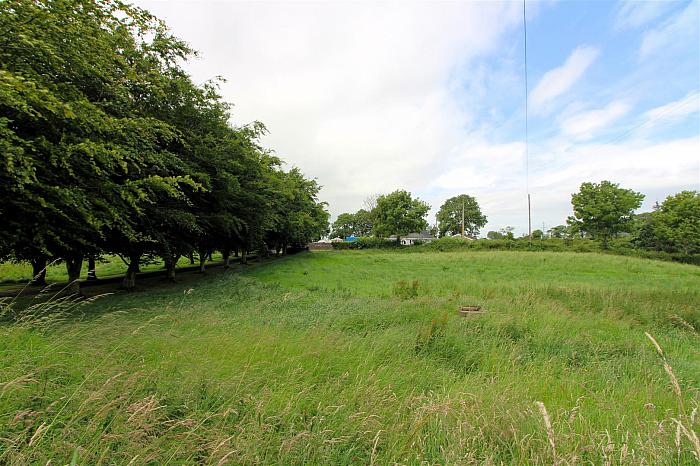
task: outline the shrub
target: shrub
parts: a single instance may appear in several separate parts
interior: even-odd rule
[[[398,242],[389,240],[385,238],[369,237],[362,237],[352,242],[332,243],[332,247],[339,250],[356,249],[391,249],[400,248],[401,246]]]
[[[332,248],[336,250],[340,250],[357,249],[357,241],[353,242],[342,242],[332,243]]]
[[[443,252],[475,250],[508,250],[531,251],[574,252],[587,253],[598,252],[660,260],[686,263],[700,266],[700,255],[688,255],[656,251],[640,248],[635,244],[631,236],[623,236],[611,240],[606,250],[602,249],[599,242],[588,238],[551,238],[531,241],[527,238],[488,240],[490,239],[466,240],[460,238],[444,237],[428,243],[418,243],[413,246],[402,246],[398,243],[384,238],[364,237],[353,242],[333,243],[333,248],[338,250],[353,249],[400,249],[407,252],[413,252],[436,251]]]

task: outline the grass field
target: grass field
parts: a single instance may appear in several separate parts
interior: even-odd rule
[[[0,463],[105,464],[271,464],[470,464],[692,464],[696,463],[700,392],[700,267],[598,254],[507,252],[412,253],[369,251],[334,251],[301,254],[228,272],[212,273],[193,282],[101,298],[63,318],[27,319],[0,327]],[[459,305],[480,304],[486,312],[465,318],[455,314]],[[668,369],[645,332],[655,336],[669,364]]]
[[[32,279],[32,266],[28,263],[19,263],[5,262],[0,264],[0,291],[6,289],[16,289],[18,284],[23,285]],[[124,275],[127,269],[127,265],[117,256],[106,255],[96,262],[96,274],[98,278],[106,278]],[[47,283],[64,282],[68,280],[65,264],[61,263],[52,263],[47,266],[47,270],[46,279]],[[144,263],[139,267],[142,272],[161,270],[164,266],[162,260],[152,260]],[[189,259],[185,257],[181,257],[178,262],[177,268],[186,267],[191,265]],[[88,262],[84,261],[81,273],[81,278],[86,279],[88,271]],[[221,260],[221,254],[214,254],[212,258],[214,262]]]

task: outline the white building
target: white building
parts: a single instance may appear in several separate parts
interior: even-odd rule
[[[400,237],[401,245],[408,246],[413,245],[417,242],[424,243],[428,243],[437,239],[427,232],[422,232],[420,233],[410,233],[405,236]],[[397,237],[396,235],[392,235],[387,239],[392,241],[396,241]]]
[[[448,235],[449,237],[454,238],[463,238],[461,239],[472,241],[477,239],[476,237],[470,236],[465,233],[462,237],[462,234],[460,233],[456,233],[452,235]]]

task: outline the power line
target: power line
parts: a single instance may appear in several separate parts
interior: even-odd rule
[[[526,187],[528,206],[528,235],[530,240],[532,240],[531,205],[529,183],[529,139],[528,116],[528,71],[527,48],[527,37],[526,14],[526,0],[523,0],[523,20],[524,42],[524,66],[525,86],[525,148],[526,182]]]
[[[614,144],[631,135],[637,130],[650,126],[654,122],[661,119],[674,112],[683,106],[685,102],[675,102],[670,104],[667,108],[654,116],[645,120],[638,124],[634,125],[626,130],[625,132],[609,140],[598,144],[603,144],[607,145]]]
[[[676,111],[677,109],[682,107],[683,103],[681,102],[674,102],[667,107],[667,108],[656,115],[630,127],[618,134],[606,140],[595,142],[594,145],[597,146],[597,150],[588,152],[588,156],[599,154],[603,152],[604,148],[603,146],[613,146],[618,143],[621,142],[628,137],[633,135],[638,130],[652,126],[655,121],[659,120]],[[563,152],[569,152],[571,148],[569,147]]]

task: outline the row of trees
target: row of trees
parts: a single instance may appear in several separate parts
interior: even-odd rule
[[[685,191],[669,196],[661,203],[656,203],[652,211],[636,214],[642,203],[644,195],[609,181],[597,183],[584,182],[578,192],[572,195],[573,215],[568,218],[566,224],[556,226],[545,232],[538,230],[533,231],[532,239],[559,238],[587,238],[599,240],[603,248],[608,248],[610,241],[615,238],[622,237],[629,239],[635,246],[645,249],[687,255],[700,254],[700,191]],[[491,239],[513,239],[513,227],[507,227],[499,231],[489,231],[487,237]]]
[[[302,245],[327,233],[328,217],[325,204],[317,201],[319,186],[296,169],[282,170],[282,161],[257,142],[266,129],[259,122],[242,127],[231,127],[229,108],[219,95],[216,81],[197,86],[182,68],[182,63],[195,54],[186,44],[171,35],[164,24],[144,10],[114,0],[13,0],[0,3],[0,260],[30,261],[38,276],[49,260],[61,259],[66,265],[70,282],[78,279],[84,258],[107,253],[119,255],[129,264],[124,286],[132,288],[142,257],[161,256],[172,279],[178,257],[198,250],[201,261],[215,249],[222,252],[226,262],[232,251],[285,251],[289,246]]]
[[[583,182],[578,192],[572,195],[573,215],[567,219],[567,224],[555,226],[547,231],[537,230],[532,231],[532,239],[581,237],[600,241],[603,248],[608,248],[611,239],[623,236],[631,240],[637,247],[654,250],[687,255],[700,253],[700,193],[696,191],[684,191],[669,197],[662,203],[655,206],[653,211],[634,215],[640,207],[645,195],[607,181],[597,183]],[[365,202],[365,207],[354,213],[342,213],[332,225],[332,235],[340,237],[374,235],[380,237],[395,235],[399,237],[410,232],[428,229],[427,216],[430,206],[405,191],[396,191],[390,194],[372,197]],[[487,220],[474,197],[463,194],[446,200],[437,214],[437,226],[432,233],[442,236],[460,234],[463,225],[466,234],[476,237]],[[515,239],[513,227],[506,227],[498,231],[489,231],[486,236],[490,239]]]
[[[599,239],[605,249],[610,239],[623,234],[630,238],[638,247],[654,250],[685,255],[700,254],[700,191],[685,191],[669,196],[661,204],[657,202],[652,211],[634,215],[634,211],[641,206],[644,195],[607,181],[598,184],[590,183],[582,184],[580,192],[571,196],[575,214],[568,219],[568,234]]]
[[[633,231],[636,243],[642,247],[672,253],[680,253],[685,255],[700,254],[700,191],[683,191],[675,195],[667,197],[663,203],[655,205],[653,211],[637,216]]]
[[[341,213],[332,226],[332,235],[343,238],[350,236],[369,236],[374,235],[380,237],[396,235],[397,239],[411,232],[418,232],[430,229],[426,217],[430,209],[429,205],[417,198],[413,198],[410,192],[398,190],[389,194],[372,197],[365,202],[365,208],[361,209],[354,213]],[[475,198],[466,194],[462,194],[446,200],[437,214],[437,227],[431,229],[432,233],[442,236],[460,234],[464,225],[465,234],[472,236],[478,235],[479,231],[487,222],[487,218],[483,215]]]

